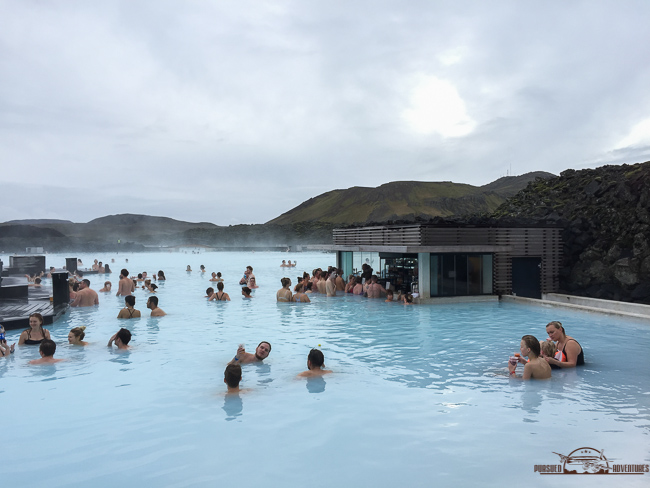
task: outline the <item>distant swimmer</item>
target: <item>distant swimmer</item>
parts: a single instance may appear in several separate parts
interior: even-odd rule
[[[87,307],[97,305],[99,304],[98,295],[94,290],[90,289],[90,281],[87,279],[83,279],[80,284],[79,289],[74,300],[71,304],[72,307]]]
[[[157,296],[150,296],[147,301],[147,308],[151,310],[151,312],[150,316],[152,317],[156,317],[165,316],[166,314],[162,309],[158,307],[158,303],[159,301]]]
[[[321,375],[332,373],[332,371],[324,369],[324,357],[323,352],[315,348],[310,351],[307,361],[307,366],[308,370],[300,373],[297,377],[306,377],[323,376]]]
[[[125,328],[121,328],[118,332],[111,337],[108,343],[108,347],[112,347],[114,342],[116,347],[117,345],[118,350],[129,350],[131,346],[128,346],[132,336],[130,331]]]
[[[230,298],[228,294],[223,291],[224,290],[224,286],[223,282],[218,282],[217,285],[217,292],[212,294],[210,298],[209,297],[209,301],[213,300],[216,301],[230,301]]]
[[[201,264],[200,267],[200,269],[201,273],[205,273],[206,271],[205,266]]]
[[[166,279],[164,272],[161,270],[159,270],[158,273],[158,281],[165,281]]]
[[[55,359],[54,356],[56,349],[56,343],[49,339],[44,339],[41,343],[39,347],[39,351],[41,358],[39,359],[29,361],[29,364],[33,365],[46,364],[52,364],[60,362],[66,359]]]
[[[217,276],[216,272],[212,272],[211,275],[211,277],[209,281],[214,282],[215,282],[219,281],[217,277]]]
[[[310,300],[307,294],[304,293],[304,282],[302,282],[297,285],[296,284],[295,292],[292,297],[292,302],[301,303],[310,303]]]
[[[129,295],[125,297],[125,306],[118,314],[117,319],[125,319],[140,318],[142,313],[134,308],[136,300],[134,295]]]
[[[243,287],[242,288],[242,296],[246,299],[248,299],[253,298],[251,294],[252,290],[249,287],[245,286]]]
[[[84,325],[80,327],[76,327],[71,330],[68,335],[68,342],[72,345],[87,346],[88,342],[83,341],[85,336],[85,332],[86,327]]]
[[[280,267],[284,267],[291,266],[286,264],[286,260],[282,260],[282,265],[281,263]]]
[[[254,281],[252,282],[255,283],[255,277],[253,273],[253,267],[251,266],[247,266],[243,276],[239,283],[240,285],[244,285],[244,284],[250,287],[250,288],[254,288],[257,286],[251,286],[250,283],[251,277]]]
[[[92,268],[93,271],[98,271],[99,268],[98,261],[99,260],[95,259],[93,264],[91,268]]]
[[[297,265],[297,261],[294,261],[293,265],[291,261],[292,260],[288,260],[287,265],[287,267],[295,267]]]
[[[188,272],[192,272],[192,270],[190,266],[191,265],[187,265],[186,271]]]
[[[0,351],[1,357],[7,357],[15,351],[15,343],[10,346],[7,343],[5,335],[5,330],[4,326],[0,323]]]
[[[120,272],[120,277],[118,285],[118,290],[115,296],[127,296],[132,294],[135,290],[135,286],[133,282],[129,277],[129,273],[127,269],[122,269]]]
[[[261,341],[256,349],[255,354],[248,353],[246,352],[243,344],[240,344],[236,354],[229,364],[245,364],[257,362],[260,362],[267,358],[271,351],[271,344],[265,341]]]
[[[276,292],[276,302],[292,302],[292,293],[290,289],[291,284],[291,280],[285,276],[281,281],[282,288]]]
[[[214,295],[214,288],[210,287],[209,286],[206,290],[206,294],[205,298],[208,298],[208,300],[211,300],[213,295]]]
[[[99,292],[111,292],[112,284],[109,280],[104,283],[104,287],[99,290]]]

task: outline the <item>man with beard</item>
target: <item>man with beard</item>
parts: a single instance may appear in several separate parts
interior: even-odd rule
[[[236,354],[229,364],[245,364],[263,361],[270,354],[271,348],[271,343],[262,340],[256,349],[255,354],[245,352],[244,344],[240,344]]]

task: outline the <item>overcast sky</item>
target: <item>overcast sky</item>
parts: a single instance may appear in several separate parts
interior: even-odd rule
[[[53,218],[84,222],[109,214],[138,213],[220,224],[264,223],[312,197],[334,189],[382,184],[398,180],[443,181],[484,185],[502,176],[541,170],[552,172],[650,160],[650,1],[378,1],[200,1],[136,0],[114,1],[0,0],[0,219]]]

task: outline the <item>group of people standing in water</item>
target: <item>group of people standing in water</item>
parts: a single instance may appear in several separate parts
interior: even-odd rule
[[[549,338],[544,341],[538,341],[536,337],[531,335],[526,335],[522,337],[520,345],[520,352],[511,357],[508,364],[509,376],[513,378],[526,380],[531,379],[551,379],[551,369],[571,368],[585,364],[583,349],[576,339],[568,335],[560,321],[552,321],[545,327]],[[524,364],[523,375],[517,377],[516,368],[519,363]]]

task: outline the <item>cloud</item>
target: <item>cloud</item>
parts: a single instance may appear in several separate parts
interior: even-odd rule
[[[542,170],[558,173],[570,167],[590,167],[612,158],[633,164],[645,151],[644,127],[633,129],[650,114],[650,66],[638,61],[650,58],[650,36],[644,24],[650,13],[648,2],[524,3],[511,1],[438,3],[424,2],[237,2],[49,2],[0,2],[0,80],[0,185],[14,196],[38,188],[37,199],[0,203],[0,215],[7,220],[33,216],[85,221],[114,212],[149,213],[193,221],[205,220],[221,224],[266,222],[315,195],[337,188],[356,186],[377,186],[390,181],[412,179],[485,184],[506,174]]]

